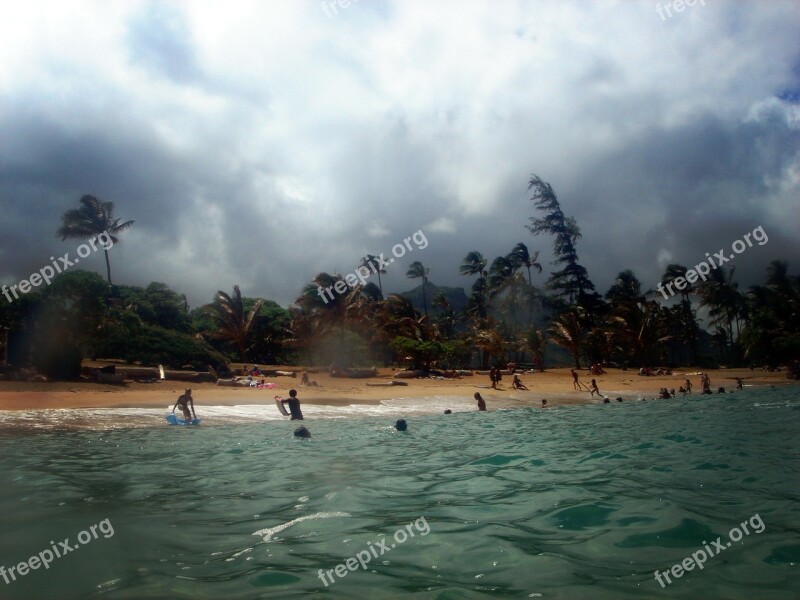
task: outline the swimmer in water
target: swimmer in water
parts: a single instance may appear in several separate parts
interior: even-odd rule
[[[309,430],[304,426],[301,426],[294,431],[294,436],[300,438],[311,438],[311,434]]]
[[[481,411],[485,411],[487,410],[485,400],[481,397],[480,393],[476,392],[474,395],[475,400],[477,400],[478,406],[478,410]]]
[[[403,419],[398,419],[395,424],[395,428],[399,431],[406,431],[407,429],[407,422]]]

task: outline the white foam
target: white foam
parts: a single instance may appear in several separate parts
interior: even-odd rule
[[[278,533],[298,523],[308,520],[328,518],[339,517],[347,517],[352,516],[348,513],[344,512],[321,512],[310,515],[308,515],[294,519],[288,522],[271,528],[267,528],[256,531],[251,535],[259,536],[263,536],[263,542],[268,543],[276,533]]]

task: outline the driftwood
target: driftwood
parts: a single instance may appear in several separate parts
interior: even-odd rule
[[[421,370],[412,370],[408,371],[400,371],[395,373],[393,377],[396,378],[409,379],[426,377],[428,376],[426,372]]]

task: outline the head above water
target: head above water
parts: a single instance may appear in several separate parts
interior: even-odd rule
[[[452,414],[452,411],[449,409],[445,409],[444,412],[444,414]]]
[[[294,431],[294,436],[300,438],[311,438],[311,434],[309,430],[304,426],[301,426]]]
[[[407,422],[403,419],[398,419],[395,424],[395,428],[399,431],[406,431],[407,429]]]

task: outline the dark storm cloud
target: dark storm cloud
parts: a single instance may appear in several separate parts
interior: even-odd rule
[[[423,261],[436,284],[470,286],[473,280],[457,274],[462,257],[474,248],[493,260],[521,241],[541,253],[547,276],[552,239],[532,236],[525,228],[534,212],[526,186],[532,172],[553,184],[566,213],[575,216],[584,233],[577,250],[600,291],[606,290],[619,270],[633,268],[646,287],[653,286],[669,261],[691,265],[762,224],[770,243],[736,257],[737,275],[760,279],[768,260],[781,256],[800,266],[796,243],[800,173],[798,108],[789,91],[798,89],[800,11],[792,3],[716,3],[661,21],[650,2],[609,5],[566,2],[504,3],[502,11],[491,2],[354,4],[329,19],[316,3],[139,3],[19,5],[0,26],[0,49],[18,58],[0,65],[0,190],[4,209],[0,227],[0,278],[10,284],[76,244],[53,237],[61,215],[87,192],[117,203],[117,216],[137,222],[110,253],[115,281],[141,285],[157,279],[188,295],[191,305],[208,302],[216,290],[239,284],[245,294],[290,303],[318,271],[351,273],[365,253],[384,253],[421,228],[431,244],[397,261],[384,279],[384,290],[400,291],[418,284],[404,277],[410,261]],[[103,272],[101,259],[86,266]]]

